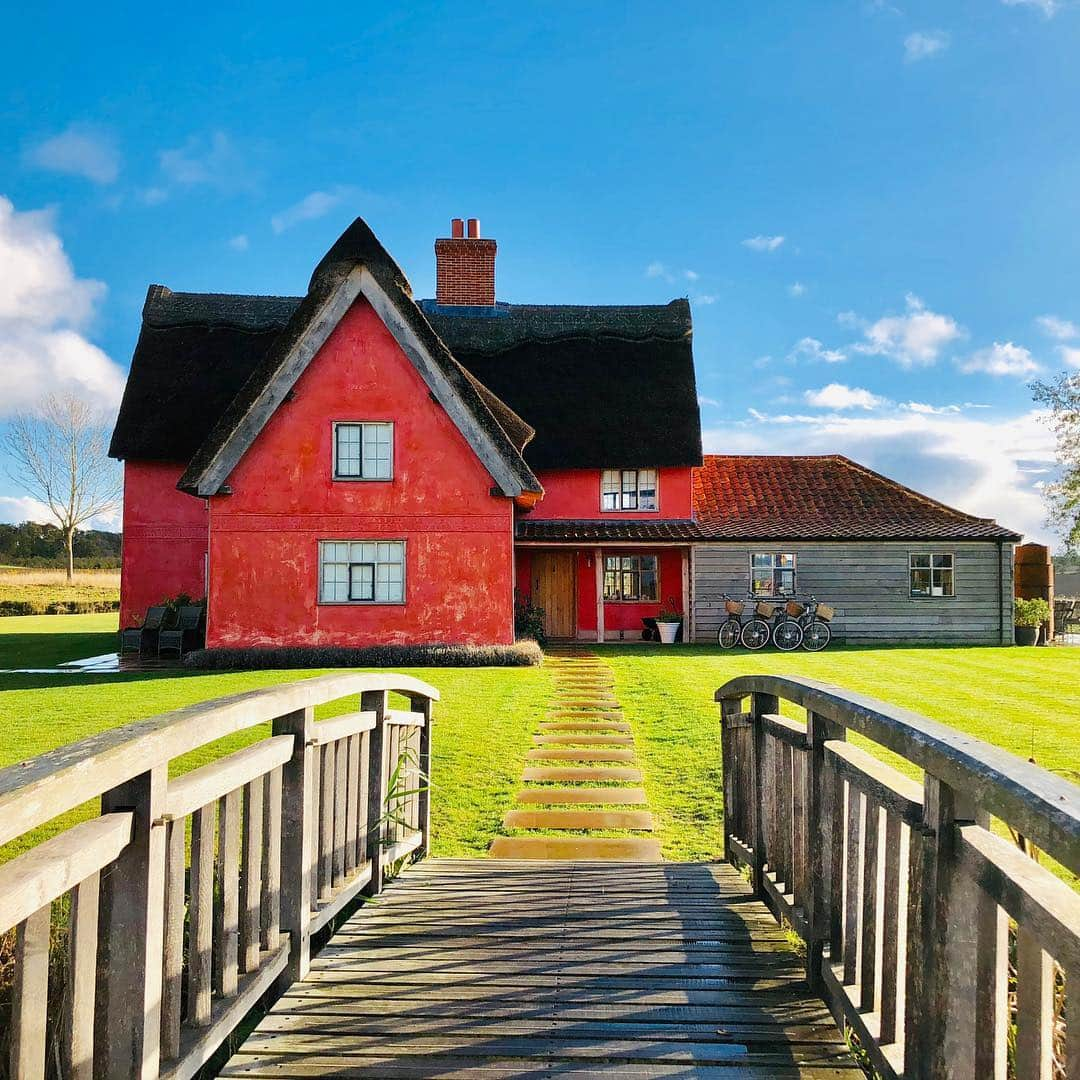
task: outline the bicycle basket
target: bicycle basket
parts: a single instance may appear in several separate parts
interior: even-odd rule
[[[756,606],[756,614],[764,619],[771,619],[774,615],[776,609],[776,605],[763,601],[759,601]]]
[[[742,615],[745,606],[742,602],[731,600],[727,600],[725,603],[725,607],[726,611],[729,615],[738,616]]]
[[[786,603],[786,611],[789,616],[796,618],[804,614],[806,610],[805,606],[793,600]]]
[[[823,621],[828,622],[832,620],[835,614],[835,609],[827,604],[819,603],[816,610],[817,617]]]

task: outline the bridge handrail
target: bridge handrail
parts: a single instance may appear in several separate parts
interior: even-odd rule
[[[11,1076],[42,1079],[54,1053],[64,1077],[190,1078],[206,1063],[266,991],[304,977],[309,967],[311,936],[330,924],[356,896],[381,892],[386,868],[409,855],[424,856],[430,840],[429,787],[432,709],[438,690],[406,675],[345,673],[320,676],[201,703],[108,731],[0,771],[0,844],[8,843],[100,795],[101,815],[63,830],[0,866],[0,934],[14,930],[15,959],[9,1031]],[[270,736],[170,780],[169,763],[191,751],[269,721]],[[67,966],[61,1016],[48,1016],[50,949],[58,917],[67,935]],[[358,711],[316,722],[315,706],[357,696]],[[408,712],[389,709],[390,692],[408,698]]]
[[[1061,1032],[1062,998],[1066,1018],[1080,1012],[1080,894],[1031,857],[1035,845],[1071,872],[1080,874],[1080,788],[1012,754],[917,714],[823,682],[772,674],[733,678],[715,692],[721,708],[726,858],[748,868],[756,893],[807,942],[807,973],[840,1021],[853,1029],[878,1073],[885,1077],[1006,1076],[1010,1026],[1015,1026],[1016,1076],[1049,1077],[1056,1058],[1068,1061],[1068,1075],[1080,1075],[1080,1017]],[[845,739],[850,730],[924,770],[919,783]],[[782,700],[805,710],[805,722],[780,715]],[[1015,998],[1009,997],[1010,947],[1016,951]],[[993,831],[992,818],[1010,827],[1013,841]]]

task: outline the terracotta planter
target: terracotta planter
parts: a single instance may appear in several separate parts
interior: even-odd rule
[[[667,622],[658,620],[656,624],[660,637],[661,643],[670,644],[674,643],[680,626],[682,621]]]
[[[1033,646],[1037,644],[1039,633],[1039,627],[1034,627],[1016,626],[1014,630],[1014,638],[1017,645]]]

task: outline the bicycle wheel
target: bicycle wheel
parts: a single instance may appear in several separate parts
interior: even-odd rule
[[[805,649],[813,652],[820,651],[828,645],[831,639],[831,631],[827,623],[820,621],[814,621],[805,630],[803,635],[802,644]]]
[[[762,620],[755,618],[749,622],[742,628],[741,641],[746,648],[753,650],[761,649],[768,643],[770,636],[770,630],[768,624]]]
[[[718,631],[717,638],[719,646],[725,649],[730,649],[736,646],[739,641],[741,628],[739,622],[733,619],[727,619],[720,627]]]
[[[774,643],[778,649],[785,652],[795,650],[802,643],[804,635],[801,627],[793,620],[785,620],[776,627],[773,636]]]

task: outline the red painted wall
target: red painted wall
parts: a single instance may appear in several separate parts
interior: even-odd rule
[[[598,520],[641,519],[690,519],[692,515],[692,470],[688,468],[664,468],[659,470],[658,483],[658,511],[601,511],[601,470],[554,470],[538,472],[538,477],[545,490],[544,497],[528,516],[534,519],[594,519]]]
[[[120,626],[140,625],[147,607],[183,592],[197,599],[205,595],[205,557],[207,549],[208,514],[205,501],[177,491],[176,484],[185,467],[180,465],[132,461],[124,463],[123,533]]]
[[[679,548],[622,548],[609,550],[627,554],[654,554],[658,556],[659,582],[659,603],[606,602],[604,606],[605,633],[622,630],[634,632],[633,636],[642,629],[642,617],[655,617],[671,597],[680,611],[683,606],[682,552]],[[597,606],[596,602],[595,551],[591,549],[576,550],[577,566],[577,630],[579,635],[595,635]],[[516,582],[519,595],[528,596],[531,591],[531,556],[534,548],[518,548]]]
[[[336,328],[296,385],[294,397],[279,408],[228,480],[234,494],[212,498],[208,645],[215,646],[406,643],[411,642],[501,643],[513,640],[513,502],[490,494],[491,477],[366,301],[359,300]],[[406,593],[404,605],[319,605],[318,600],[318,540],[392,539],[406,541]],[[394,422],[394,476],[391,481],[352,482],[332,481],[332,422],[388,419]]]

